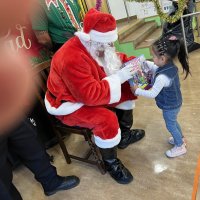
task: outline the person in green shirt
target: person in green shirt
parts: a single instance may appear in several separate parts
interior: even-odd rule
[[[77,2],[77,0],[38,0],[39,5],[37,11],[34,15],[32,21],[32,27],[34,31],[39,43],[45,46],[49,49],[55,51],[59,49],[66,41],[72,37],[73,37],[74,33],[80,28],[80,8]]]

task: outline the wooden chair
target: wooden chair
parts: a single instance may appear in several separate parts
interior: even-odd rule
[[[70,164],[71,162],[71,158],[77,160],[95,165],[97,166],[102,174],[105,174],[105,168],[104,163],[101,157],[101,155],[98,148],[94,143],[92,140],[92,133],[90,129],[78,127],[71,127],[66,125],[62,123],[57,119],[53,116],[51,116],[47,114],[47,116],[51,122],[52,128],[56,135],[58,139],[59,144],[63,153],[67,163]],[[81,157],[74,155],[69,154],[65,144],[63,140],[63,132],[67,133],[68,134],[78,134],[84,136],[85,142],[86,140],[89,146],[89,150],[86,155],[85,157]],[[37,96],[43,107],[46,111],[44,104],[44,101],[43,101],[45,93],[47,89],[46,84],[50,68],[50,64],[50,60],[34,66],[33,68],[34,72],[34,76],[37,76],[36,81],[39,88],[39,91],[36,92]],[[93,156],[93,160],[89,158],[91,158],[91,156]]]

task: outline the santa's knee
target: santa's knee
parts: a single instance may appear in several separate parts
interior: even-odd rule
[[[109,111],[105,113],[103,117],[101,123],[100,121],[101,132],[100,130],[101,134],[101,135],[103,139],[110,139],[116,136],[119,131],[119,126],[118,119],[115,113],[111,111]]]
[[[96,121],[96,125],[93,130],[95,142],[98,147],[103,148],[110,148],[117,145],[121,139],[121,133],[117,117],[115,113],[109,110],[107,110],[98,117],[100,118]]]

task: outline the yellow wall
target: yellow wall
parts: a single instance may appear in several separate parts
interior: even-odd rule
[[[88,9],[95,7],[96,3],[96,0],[85,0],[85,1],[87,5]],[[106,0],[102,0],[102,6],[101,11],[104,12],[108,12],[107,3],[106,5]]]

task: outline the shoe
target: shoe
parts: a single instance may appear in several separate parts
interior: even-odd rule
[[[170,158],[172,158],[180,156],[186,153],[187,151],[187,150],[184,144],[181,145],[183,146],[177,147],[179,146],[175,146],[170,150],[166,151],[166,156]]]
[[[121,161],[117,158],[118,159],[112,160],[114,161],[110,163],[105,161],[105,165],[107,170],[112,178],[120,184],[128,184],[133,181],[133,177],[129,170],[123,165]]]
[[[173,137],[169,137],[168,142],[169,144],[174,145],[175,145],[174,140],[174,138]],[[187,146],[186,141],[186,140],[183,136],[183,142],[185,146]]]
[[[104,149],[100,148],[99,147],[102,157],[102,158],[104,162],[106,169],[113,179],[120,184],[129,184],[132,180],[133,182],[133,177],[131,173],[122,163],[117,157],[117,148],[115,147],[111,148]]]
[[[188,49],[188,53],[189,53],[196,50],[200,48],[200,44],[195,42],[194,42],[187,47]]]
[[[121,149],[125,149],[128,145],[136,142],[142,139],[145,135],[145,131],[141,129],[133,129],[126,132],[124,132],[120,135],[122,136],[120,143],[118,144],[118,148]]]
[[[59,191],[66,190],[76,187],[80,182],[80,179],[78,177],[74,176],[65,176],[67,177],[63,177],[63,179],[62,183],[53,190],[49,191],[44,191],[45,195],[48,196],[52,195]]]

